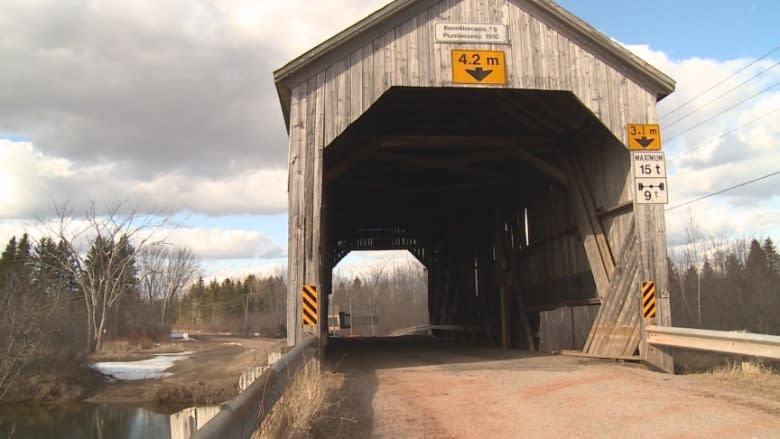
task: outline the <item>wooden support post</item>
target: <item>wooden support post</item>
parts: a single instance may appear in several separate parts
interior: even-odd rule
[[[652,323],[661,326],[671,326],[671,313],[669,297],[668,270],[664,205],[636,205],[634,209],[639,241],[640,253],[640,284],[644,281],[655,281],[658,294],[656,298],[657,316]],[[674,364],[673,359],[669,353],[661,348],[650,345],[646,343],[645,327],[648,322],[641,318],[642,342],[640,346],[640,356],[655,367],[668,373],[674,373]],[[635,292],[637,299],[641,302],[639,289]],[[637,311],[641,316],[641,305]]]
[[[304,284],[303,273],[305,262],[305,256],[303,252],[304,233],[303,191],[305,164],[306,160],[305,155],[306,131],[304,122],[306,111],[306,96],[307,88],[305,84],[294,89],[292,94],[291,109],[291,116],[296,122],[290,129],[289,158],[288,205],[289,209],[288,220],[288,251],[289,255],[288,274],[287,319],[287,345],[292,346],[302,338],[302,328],[300,298],[300,290]]]
[[[508,264],[505,246],[505,221],[499,209],[495,216],[495,226],[494,245],[496,268],[496,277],[499,294],[500,308],[501,332],[501,346],[505,349],[511,347],[510,312],[510,300],[509,291],[506,273],[508,268]]]
[[[561,154],[560,158],[566,172],[570,175],[569,194],[571,208],[577,222],[594,279],[599,297],[603,299],[607,293],[611,277],[615,267],[615,262],[593,201],[589,184],[578,165],[569,155]]]

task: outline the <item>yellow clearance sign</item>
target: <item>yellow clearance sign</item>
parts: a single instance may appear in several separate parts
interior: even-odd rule
[[[628,124],[627,129],[629,150],[642,150],[646,151],[651,150],[661,150],[661,139],[660,128],[658,124]]]
[[[506,85],[505,54],[503,51],[469,50],[452,50],[451,54],[452,60],[452,82],[459,84],[471,84]]]

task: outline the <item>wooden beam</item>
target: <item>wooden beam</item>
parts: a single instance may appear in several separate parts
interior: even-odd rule
[[[328,168],[324,170],[326,178],[325,179],[328,184],[342,176],[345,173],[354,167],[360,162],[366,159],[376,152],[379,146],[376,142],[367,142],[362,144],[362,147],[356,147],[356,145],[352,145],[344,146],[350,148],[350,153],[332,165],[328,159]]]
[[[505,249],[504,242],[505,222],[500,210],[497,210],[495,216],[495,231],[494,240],[495,262],[497,284],[499,292],[501,331],[501,344],[502,348],[507,349],[511,346],[511,342],[509,292],[507,281],[506,271],[508,268],[508,260]]]
[[[578,351],[568,350],[561,350],[560,353],[562,355],[598,359],[609,359],[621,361],[638,362],[642,359],[638,356],[633,355],[627,356],[607,356],[603,355],[586,353]]]
[[[558,147],[552,138],[539,136],[519,137],[461,136],[393,136],[391,137],[383,137],[379,142],[381,148],[396,148],[445,147],[456,148],[473,147],[480,151],[497,147],[503,147],[502,156],[519,159],[536,170],[562,184],[568,184],[567,175],[555,166],[530,153],[525,149],[529,144],[546,146],[550,148]],[[464,160],[474,161],[479,160],[495,160],[499,158],[492,152],[479,157],[467,156],[460,156]]]
[[[602,300],[606,295],[609,287],[610,279],[615,268],[615,261],[606,239],[602,225],[596,213],[588,182],[584,177],[573,159],[568,155],[561,153],[561,161],[571,178],[570,191],[570,203],[580,232],[599,296]]]
[[[403,155],[395,154],[379,153],[373,157],[381,160],[396,161],[401,162],[401,166],[410,166],[456,174],[460,174],[483,178],[492,179],[496,177],[495,171],[487,170],[476,165],[476,163],[468,163],[468,157],[454,159],[444,158],[427,158],[414,155],[404,154]]]
[[[550,148],[557,147],[557,139],[546,136],[467,136],[463,135],[459,136],[399,136],[384,136],[377,138],[381,148],[392,149],[405,149],[422,147],[447,148],[494,148],[498,147],[507,148],[513,148],[519,145],[531,145]]]
[[[567,175],[556,167],[550,164],[534,155],[527,152],[521,148],[512,149],[512,154],[516,156],[536,170],[562,184],[567,185],[569,181]]]
[[[633,210],[634,204],[633,200],[629,200],[606,209],[601,210],[597,209],[597,216],[600,218],[610,217],[625,213]]]

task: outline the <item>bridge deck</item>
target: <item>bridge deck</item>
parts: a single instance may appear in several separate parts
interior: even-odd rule
[[[424,437],[428,438],[619,437],[688,438],[739,437],[764,438],[777,437],[780,426],[780,401],[726,391],[716,386],[701,383],[691,376],[672,376],[651,372],[641,366],[552,355],[539,355],[472,346],[461,346],[424,338],[404,337],[393,339],[339,340],[329,346],[324,369],[330,393],[327,410],[313,426],[316,437]]]

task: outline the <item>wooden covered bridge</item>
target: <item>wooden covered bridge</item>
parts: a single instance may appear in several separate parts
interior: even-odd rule
[[[319,328],[314,332],[327,334],[328,297],[333,267],[351,250],[407,249],[428,268],[430,323],[485,327],[484,343],[516,347],[531,346],[535,312],[567,305],[602,304],[584,351],[605,356],[641,355],[664,370],[671,368],[671,358],[644,343],[640,284],[650,280],[657,286],[657,325],[669,325],[664,205],[637,204],[627,125],[655,123],[657,101],[674,91],[674,81],[618,44],[549,0],[397,0],[275,71],[275,81],[289,135],[289,256],[288,343],[293,344],[303,336],[300,295],[303,285],[314,285],[319,292]]]

